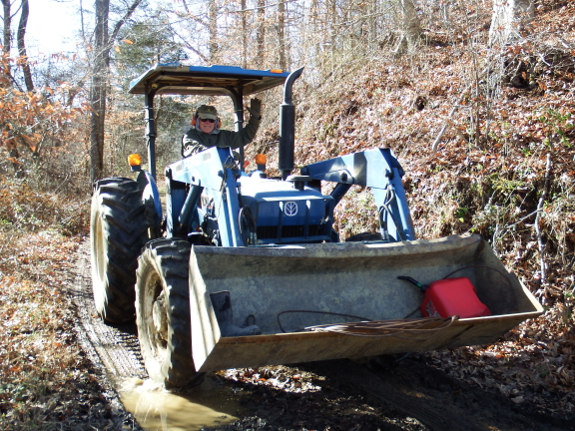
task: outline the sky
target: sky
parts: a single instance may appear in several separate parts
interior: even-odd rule
[[[75,34],[79,28],[79,19],[76,14],[81,0],[29,0],[29,16],[27,29],[26,40],[28,55],[31,56],[41,53],[48,55],[60,52],[73,50],[75,46],[74,40]],[[84,7],[93,7],[93,0],[83,0]]]

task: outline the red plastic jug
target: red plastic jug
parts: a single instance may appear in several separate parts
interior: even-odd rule
[[[422,314],[427,317],[448,317],[457,315],[461,318],[468,318],[486,316],[492,315],[489,308],[477,298],[476,290],[471,281],[465,277],[450,278],[434,281],[428,286],[422,284],[409,277],[402,276],[397,278],[409,281],[413,283],[425,292],[424,299],[420,307]]]

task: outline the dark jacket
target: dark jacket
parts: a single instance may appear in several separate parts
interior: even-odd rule
[[[214,146],[223,147],[239,148],[244,145],[252,141],[259,127],[260,118],[252,115],[246,126],[238,132],[216,129],[210,134],[203,133],[196,128],[192,128],[183,136],[182,143],[182,155],[186,157]]]

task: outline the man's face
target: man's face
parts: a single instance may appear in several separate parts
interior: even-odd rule
[[[199,119],[199,125],[200,129],[203,133],[210,134],[215,128],[215,121],[217,121],[218,120],[206,119]]]

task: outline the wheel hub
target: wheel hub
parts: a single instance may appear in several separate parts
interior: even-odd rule
[[[168,328],[166,304],[164,292],[162,292],[156,299],[153,304],[152,313],[152,318],[155,331],[159,340],[167,341],[167,336]]]

